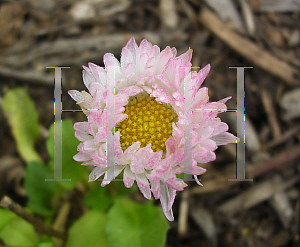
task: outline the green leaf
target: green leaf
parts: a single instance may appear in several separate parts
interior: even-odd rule
[[[103,213],[95,210],[91,210],[86,213],[79,219],[73,224],[69,231],[68,239],[67,240],[66,247],[80,247],[84,246],[93,247],[107,247],[106,237],[104,232],[104,228],[106,221],[106,215]]]
[[[137,186],[135,182],[131,188],[126,188],[123,182],[124,181],[112,181],[109,185],[112,192],[114,192],[114,195],[119,196],[125,196],[131,193],[139,191]],[[122,179],[123,178],[123,174],[122,174],[118,176],[118,179]]]
[[[125,198],[120,198],[110,210],[108,214],[107,222],[105,231],[106,231],[109,246],[114,247],[129,247],[133,246],[138,247],[163,247],[166,240],[166,234],[169,228],[168,222],[164,216],[161,207],[154,206],[150,203],[144,205]]]
[[[112,194],[109,193],[107,185],[106,187],[101,187],[99,184],[97,187],[93,189],[88,193],[84,199],[84,203],[94,209],[102,211],[106,211],[112,204],[113,203],[113,199]]]
[[[84,181],[88,181],[88,175],[89,173],[87,167],[81,166],[80,163],[73,160],[73,156],[77,153],[77,147],[80,142],[75,138],[72,120],[68,119],[62,121],[62,179],[71,179],[71,181],[59,181],[59,184],[63,186],[64,188],[69,189],[74,188],[78,181],[82,180]],[[51,158],[49,165],[52,171],[54,177],[54,124],[52,124],[49,130],[49,137],[47,141],[47,149],[49,154]]]
[[[2,240],[6,245],[22,247],[32,246],[38,243],[39,239],[32,225],[30,224],[26,221],[16,215],[15,215],[9,211],[2,209],[0,209],[0,217],[1,221],[0,226],[1,224],[0,233],[0,237]],[[4,226],[4,222],[5,220],[5,224]],[[1,220],[4,219],[4,221]]]
[[[20,88],[10,90],[5,94],[2,105],[4,112],[8,119],[14,137],[17,143],[18,152],[21,156],[26,162],[37,161],[41,163],[43,162],[39,155],[36,151],[34,147],[35,142],[39,136],[40,133],[39,128],[38,118],[38,114],[33,102],[25,90],[26,89]]]
[[[52,242],[42,242],[40,243],[39,243],[33,247],[54,247],[54,243]]]
[[[31,162],[27,164],[25,176],[25,187],[29,200],[27,206],[35,212],[39,214],[48,216],[52,214],[51,199],[54,193],[55,189],[55,184],[50,181],[45,181],[45,179],[49,179],[53,176],[49,170],[46,166],[40,163],[36,162]]]
[[[1,218],[0,225],[0,232],[1,232],[3,228],[9,224],[11,222],[17,218],[18,218],[18,216],[11,212],[7,210],[0,208],[0,220]]]

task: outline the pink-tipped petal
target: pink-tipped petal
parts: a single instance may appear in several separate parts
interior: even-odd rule
[[[89,182],[96,181],[100,177],[106,172],[106,168],[104,167],[96,167],[96,169],[95,167],[91,173],[90,172],[89,178]]]
[[[136,179],[138,187],[144,196],[145,198],[150,200],[151,198],[151,193],[149,183],[145,175],[143,174],[136,174]]]
[[[123,180],[125,187],[130,188],[131,188],[135,180],[135,176],[131,171],[129,167],[127,166],[124,171],[123,178]]]

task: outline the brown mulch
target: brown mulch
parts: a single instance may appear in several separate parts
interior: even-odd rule
[[[3,96],[8,89],[18,86],[26,87],[36,106],[39,113],[40,124],[46,129],[53,123],[53,70],[45,68],[52,66],[70,66],[72,68],[63,70],[63,109],[77,109],[75,104],[66,93],[70,89],[84,90],[81,75],[82,65],[92,62],[103,66],[102,56],[108,51],[120,57],[121,49],[133,35],[138,43],[145,38],[163,49],[167,46],[176,47],[179,55],[191,47],[193,51],[193,67],[203,67],[210,62],[212,69],[204,84],[209,89],[210,99],[214,102],[230,95],[234,97],[228,104],[229,109],[236,109],[236,70],[227,68],[233,66],[254,67],[245,70],[246,166],[246,178],[252,178],[253,182],[228,182],[236,176],[236,151],[234,145],[218,148],[216,161],[203,165],[208,171],[200,178],[204,186],[200,187],[191,181],[184,192],[178,193],[174,206],[175,219],[168,234],[166,247],[195,246],[252,246],[259,247],[300,246],[300,127],[300,6],[299,1],[241,0],[230,0],[221,8],[216,1],[180,0],[152,0],[148,1],[126,0],[81,1],[77,0],[25,0],[21,1],[0,1],[0,104]],[[26,205],[26,193],[22,186],[25,165],[18,156],[16,146],[6,119],[0,107],[0,194],[6,194],[22,205]],[[236,116],[234,111],[222,114],[222,119],[229,124],[231,133],[236,133]],[[48,160],[45,144],[45,136],[38,140],[37,148],[43,159]],[[83,117],[81,113],[64,113],[62,117],[82,121]],[[73,213],[71,217],[79,217]]]

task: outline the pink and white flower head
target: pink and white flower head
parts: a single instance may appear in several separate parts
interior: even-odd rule
[[[228,126],[217,117],[218,113],[226,111],[225,103],[230,97],[224,99],[217,102],[209,102],[208,91],[206,87],[200,87],[210,70],[210,65],[205,66],[199,72],[191,71],[192,49],[177,57],[175,48],[166,47],[162,52],[158,46],[150,44],[145,38],[138,47],[133,37],[122,50],[121,63],[110,52],[104,55],[105,69],[89,62],[89,67],[83,66],[83,82],[90,92],[70,90],[69,95],[80,105],[87,117],[87,122],[74,123],[75,135],[81,142],[77,149],[79,153],[74,156],[75,160],[95,167],[89,177],[90,181],[94,181],[105,175],[101,186],[106,185],[123,171],[123,180],[126,187],[131,188],[135,180],[145,198],[150,199],[152,193],[155,199],[160,199],[165,216],[170,221],[174,220],[172,207],[177,191],[182,191],[187,185],[182,179],[176,178],[178,174],[184,173],[194,175],[196,182],[200,184],[197,176],[207,172],[197,164],[205,163],[215,160],[216,156],[214,152],[218,146],[236,142],[236,137],[227,132]],[[114,176],[108,176],[110,171]]]

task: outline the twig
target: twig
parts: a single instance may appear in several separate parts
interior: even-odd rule
[[[246,167],[246,178],[255,178],[264,174],[272,170],[280,168],[282,165],[286,165],[290,162],[300,157],[300,144],[294,147],[275,156],[269,161],[256,164],[250,164],[246,162],[245,169]],[[222,172],[215,172],[215,178],[207,181],[203,181],[204,186],[202,187],[197,186],[191,189],[191,194],[198,194],[215,192],[215,191],[227,189],[241,182],[237,181],[233,182],[228,182],[228,178],[234,178],[236,175],[236,164],[232,164],[227,166],[226,170]]]
[[[33,225],[38,232],[54,237],[58,238],[65,239],[65,234],[62,232],[56,230],[49,226],[45,225],[43,221],[41,219],[37,218],[30,214],[26,211],[18,204],[8,197],[4,196],[1,200],[0,202],[0,206],[11,211],[27,221]]]
[[[54,76],[46,75],[33,71],[24,71],[2,67],[0,65],[0,76],[7,77],[19,80],[26,81],[32,84],[37,84],[51,86],[53,87],[54,85]]]
[[[52,226],[54,230],[63,231],[65,230],[65,226],[71,209],[71,203],[68,201],[64,201],[53,224]],[[55,246],[58,247],[63,246],[64,242],[62,239],[55,239]]]
[[[271,160],[248,167],[247,171],[249,175],[249,178],[254,178],[263,174],[270,171],[271,170],[279,168],[280,166],[284,164],[285,165],[297,158],[300,157],[300,145],[298,145],[279,154],[274,156]],[[247,165],[246,163],[246,167],[247,169]]]
[[[252,10],[248,1],[244,0],[240,0],[244,17],[248,32],[252,35],[255,33],[255,29],[256,29],[255,25],[254,16]]]
[[[181,237],[185,236],[187,232],[187,228],[188,224],[187,222],[189,209],[189,190],[185,190],[183,191],[180,204],[179,215],[178,232]]]
[[[275,176],[269,180],[259,183],[253,186],[248,190],[227,201],[218,207],[218,210],[229,215],[233,215],[235,213],[252,207],[268,199],[277,192],[288,188],[294,184],[299,181],[300,176],[296,176],[289,180],[285,181],[279,176]]]
[[[199,28],[198,27],[197,17],[192,7],[184,0],[179,0],[179,2],[180,6],[185,13],[188,18],[192,24],[193,24],[195,28]],[[194,63],[193,64],[195,67]]]
[[[278,138],[274,139],[270,142],[266,144],[266,145],[262,147],[262,150],[267,150],[284,142],[290,138],[291,137],[298,133],[300,133],[300,126],[297,126],[287,131]]]
[[[211,11],[207,8],[203,6],[199,19],[201,23],[234,50],[247,59],[271,74],[282,79],[285,82],[290,85],[299,85],[299,81],[296,79],[300,77],[299,71],[295,68],[280,60],[275,57],[268,52],[262,49],[252,42],[244,38],[233,31],[225,24]]]
[[[87,58],[84,54],[89,51],[96,57],[105,52],[120,51],[120,48],[126,44],[131,36],[134,36],[138,42],[145,38],[152,42],[163,46],[166,44],[177,44],[183,42],[189,37],[179,29],[175,32],[162,32],[158,33],[147,31],[135,34],[125,33],[119,33],[107,35],[100,35],[88,37],[74,38],[63,38],[50,42],[44,42],[32,48],[30,52],[27,52],[26,56],[21,52],[4,57],[0,57],[1,62],[6,66],[21,67],[34,62],[40,58],[47,58],[47,66],[56,66],[61,65],[61,58],[64,61],[75,59],[78,61]],[[76,58],[73,54],[77,54]],[[54,56],[56,59],[52,60]]]
[[[279,124],[277,120],[276,114],[274,109],[272,100],[271,96],[267,91],[263,89],[261,92],[261,97],[263,105],[267,114],[269,123],[271,127],[271,129],[273,133],[274,138],[280,138],[281,135],[280,130]]]

